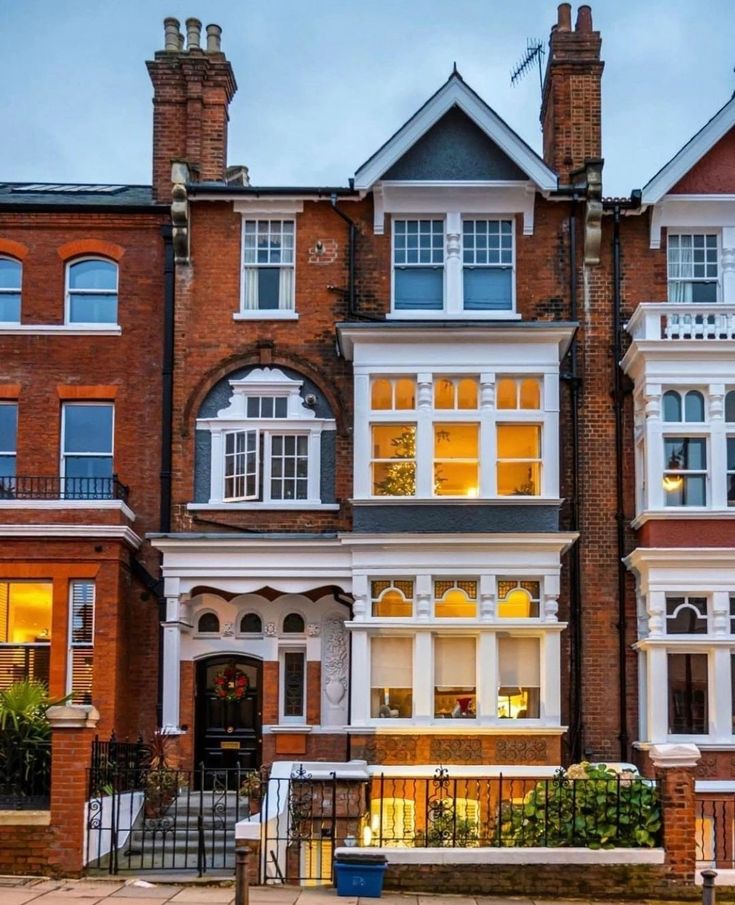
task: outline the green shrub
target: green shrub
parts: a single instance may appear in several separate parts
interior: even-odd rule
[[[618,773],[606,766],[583,763],[558,772],[553,779],[541,781],[525,795],[522,803],[504,802],[501,811],[501,841],[504,846],[545,846],[549,847],[578,846],[594,849],[620,847],[653,847],[660,843],[661,813],[657,788],[650,782],[630,772]]]
[[[21,797],[34,791],[46,789],[50,772],[51,753],[50,749],[51,729],[47,716],[47,709],[57,702],[51,701],[45,684],[30,680],[22,680],[0,691],[0,787],[5,793]]]

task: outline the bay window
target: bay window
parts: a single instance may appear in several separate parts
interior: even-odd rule
[[[410,718],[413,714],[413,639],[409,637],[387,637],[380,636],[372,638],[370,648],[370,673],[371,677],[370,704],[370,713],[372,718]]]
[[[476,641],[474,637],[434,636],[434,717],[442,719],[473,719],[477,717],[476,696]]]

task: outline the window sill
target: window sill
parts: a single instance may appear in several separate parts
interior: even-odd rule
[[[635,530],[650,520],[690,519],[695,520],[712,520],[735,519],[735,507],[731,507],[719,509],[712,509],[701,507],[684,507],[669,507],[659,510],[645,510],[637,515],[631,522],[631,527]]]
[[[275,724],[263,726],[263,731],[269,734],[301,734],[310,733],[314,727],[309,724],[286,723],[288,724]]]
[[[282,502],[227,502],[205,503],[189,503],[186,508],[190,511],[251,511],[255,510],[280,511],[338,511],[340,507],[338,503],[330,504],[318,502],[299,501],[294,503]]]
[[[431,505],[458,505],[462,506],[483,505],[529,505],[540,504],[559,505],[564,501],[560,498],[556,497],[526,496],[514,496],[510,495],[499,497],[429,497],[389,496],[354,498],[349,501],[354,505],[364,506],[387,505],[404,505],[408,503],[424,506]]]
[[[100,335],[105,336],[120,335],[122,330],[118,324],[105,324],[101,325],[91,324],[63,324],[59,325],[27,324],[8,324],[0,323],[0,335],[70,335],[79,336]]]
[[[66,499],[36,500],[12,499],[13,500],[0,499],[0,509],[12,509],[21,510],[25,509],[38,510],[71,510],[104,509],[119,510],[131,521],[135,521],[135,514],[126,503],[120,500],[88,500]]]
[[[362,726],[353,725],[347,728],[347,732],[351,734],[373,733],[380,734],[443,735],[526,735],[530,734],[543,735],[562,735],[568,728],[557,723],[553,724],[540,720],[498,720],[492,723],[468,719],[442,720],[427,722],[419,722],[419,718],[411,719],[371,719]]]
[[[238,321],[265,320],[298,320],[299,316],[296,311],[275,309],[271,310],[260,310],[244,312],[237,312],[233,314],[233,320]]]
[[[416,310],[397,310],[393,309],[385,315],[387,320],[455,320],[468,321],[472,320],[485,321],[499,321],[522,320],[522,315],[514,311],[468,311],[462,310],[458,311]]]

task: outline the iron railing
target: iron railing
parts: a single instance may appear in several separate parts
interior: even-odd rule
[[[696,822],[696,860],[701,864],[706,864],[719,869],[735,869],[735,795],[721,797],[713,796],[697,799],[695,812]]]
[[[0,737],[0,810],[47,810],[49,806],[51,781],[51,741],[39,741],[32,743],[19,743],[7,735]]]
[[[136,741],[118,740],[113,732],[109,740],[103,741],[97,735],[93,741],[89,778],[90,782],[89,793],[90,798],[110,792],[114,789],[119,793],[141,788],[145,782],[145,776],[150,767],[151,754],[150,747],[145,744],[140,736]]]
[[[105,477],[19,476],[0,477],[0,500],[115,500],[128,501],[129,487],[121,482],[116,475]]]

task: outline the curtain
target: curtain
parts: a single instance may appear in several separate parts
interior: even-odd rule
[[[435,686],[442,687],[475,687],[476,666],[475,643],[475,638],[436,637],[434,643],[435,679]]]
[[[688,303],[692,301],[693,284],[689,281],[693,276],[694,271],[693,264],[693,249],[691,236],[672,236],[670,242],[668,251],[669,255],[668,267],[669,271],[669,301],[676,303]],[[672,243],[675,238],[678,240],[676,244]]]
[[[500,687],[540,687],[540,646],[538,638],[507,637],[498,639],[499,673]]]
[[[293,288],[294,284],[294,271],[292,267],[281,267],[279,274],[279,308],[282,310],[294,310]]]
[[[257,310],[259,305],[258,294],[258,269],[254,267],[246,267],[244,270],[244,291],[243,304],[245,310]]]

